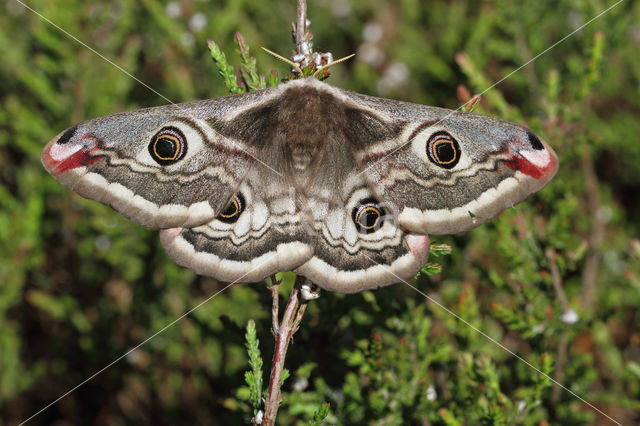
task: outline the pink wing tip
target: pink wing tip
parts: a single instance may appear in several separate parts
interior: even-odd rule
[[[546,183],[554,176],[558,169],[559,164],[557,155],[553,150],[546,142],[539,140],[542,145],[542,149],[528,148],[519,148],[517,144],[515,149],[509,149],[509,154],[511,155],[511,159],[503,161],[506,166],[514,170],[518,171],[542,182]]]
[[[102,157],[92,155],[95,144],[89,146],[79,143],[58,144],[57,142],[65,132],[61,132],[46,145],[41,155],[41,161],[46,169],[52,174],[59,174],[75,168],[91,165],[97,161]]]

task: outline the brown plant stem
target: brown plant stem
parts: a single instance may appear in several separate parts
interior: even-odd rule
[[[301,287],[306,281],[305,277],[298,276],[289,297],[287,305],[280,323],[278,325],[278,294],[277,287],[278,283],[272,291],[273,293],[272,318],[276,343],[272,363],[271,374],[267,398],[265,404],[265,413],[262,424],[269,426],[274,425],[279,406],[282,400],[281,393],[282,378],[284,369],[284,363],[289,343],[295,333],[298,329],[306,308],[307,303],[304,299],[301,301],[300,291]]]
[[[272,334],[275,336],[278,332],[279,324],[278,326],[279,310],[279,298],[278,300],[280,282],[276,278],[275,273],[271,278],[272,285],[268,288],[272,293]]]
[[[592,228],[589,237],[589,249],[585,263],[582,276],[582,284],[581,305],[585,311],[593,310],[596,298],[597,282],[601,257],[600,252],[600,246],[603,240],[605,233],[605,226],[598,213],[601,206],[600,199],[598,192],[599,188],[599,183],[594,168],[590,146],[584,146],[582,154],[581,163],[582,171],[584,175],[587,190],[588,204],[588,208],[591,218],[591,224]]]
[[[562,286],[562,278],[557,264],[555,258],[555,250],[548,248],[545,253],[549,262],[553,286],[562,307],[564,313],[571,309]],[[564,331],[561,336],[557,348],[555,370],[552,377],[558,382],[562,383],[564,375],[564,368],[567,358],[567,348],[569,337],[568,332]],[[555,405],[559,402],[561,394],[561,388],[558,386],[554,386],[551,392],[551,400]]]
[[[306,0],[297,0],[297,18],[295,28],[295,37],[296,49],[298,50],[300,44],[306,41],[306,31],[307,9]]]
[[[571,308],[563,288],[562,282],[562,278],[557,264],[555,258],[556,254],[553,249],[550,248],[546,250],[545,254],[549,264],[554,290],[559,300],[564,313]]]

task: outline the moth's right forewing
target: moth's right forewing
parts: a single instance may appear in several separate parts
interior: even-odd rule
[[[374,111],[389,128],[402,122],[403,130],[396,136],[367,145],[363,138],[353,143],[356,159],[381,199],[398,207],[400,225],[413,232],[425,234],[444,234],[461,232],[477,226],[542,188],[554,175],[558,166],[557,156],[549,146],[530,131],[516,124],[490,117],[378,98],[345,92],[351,102],[365,110]]]

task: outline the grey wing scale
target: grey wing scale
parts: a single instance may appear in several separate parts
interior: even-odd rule
[[[540,189],[554,176],[558,164],[556,155],[547,144],[526,128],[512,123],[490,117],[344,92],[349,100],[365,109],[374,109],[382,122],[403,121],[406,125],[400,137],[371,144],[356,152],[358,163],[382,199],[399,206],[398,220],[402,226],[414,232],[429,234],[448,234],[460,232],[476,227],[505,209],[513,206]]]
[[[287,186],[268,170],[256,167],[249,172],[247,177],[235,194],[230,208],[222,212],[219,217],[202,226],[191,228],[173,228],[160,231],[161,241],[167,252],[178,264],[189,268],[202,275],[212,276],[220,280],[229,282],[238,281],[255,282],[277,272],[291,270],[308,260],[313,254],[310,235],[307,231],[295,201]],[[271,181],[272,185],[265,188],[264,181]]]
[[[129,218],[149,228],[164,228],[178,226],[192,227],[211,221],[226,205],[254,163],[253,147],[223,137],[209,126],[210,120],[239,110],[244,106],[269,96],[270,92],[266,91],[239,99],[233,97],[146,109],[103,117],[87,121],[66,130],[51,141],[43,151],[41,158],[46,169],[59,181],[84,196],[110,205]]]

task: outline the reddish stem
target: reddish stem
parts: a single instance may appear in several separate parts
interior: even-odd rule
[[[307,280],[303,277],[298,276],[290,295],[282,320],[276,330],[273,331],[276,337],[276,342],[272,364],[271,374],[267,399],[265,403],[265,413],[262,424],[269,426],[274,424],[279,406],[282,400],[281,393],[282,376],[284,369],[284,363],[289,343],[293,335],[297,330],[307,303],[303,301],[299,307],[300,291],[300,287]],[[277,318],[274,318],[274,324],[277,324]],[[273,296],[277,299],[277,293]]]

